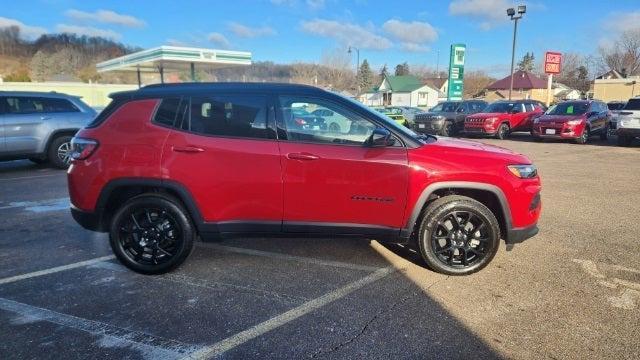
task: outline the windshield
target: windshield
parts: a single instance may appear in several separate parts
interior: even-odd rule
[[[626,105],[623,103],[608,103],[607,106],[609,110],[620,110]]]
[[[589,108],[589,103],[585,102],[564,102],[555,105],[548,109],[546,113],[548,115],[581,115],[587,112]]]
[[[496,102],[487,106],[483,111],[485,113],[509,113],[514,106],[516,104],[512,102]]]
[[[442,102],[437,105],[430,110],[432,112],[455,112],[460,103],[455,102]]]

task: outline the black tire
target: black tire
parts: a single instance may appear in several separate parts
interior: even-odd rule
[[[456,132],[454,123],[451,121],[446,121],[443,126],[441,130],[441,135],[451,137],[449,136],[454,136]]]
[[[625,135],[618,135],[617,138],[617,142],[618,146],[623,146],[625,147],[630,146],[633,140],[633,137]]]
[[[501,123],[496,133],[495,137],[498,139],[502,140],[506,139],[509,135],[510,128],[508,124],[506,123]]]
[[[454,195],[450,195],[438,199],[429,204],[422,219],[417,240],[420,253],[430,268],[437,272],[450,275],[467,275],[479,271],[491,262],[499,247],[500,235],[500,227],[494,214],[483,204],[469,197]],[[441,244],[444,239],[445,244]],[[470,253],[474,257],[469,257]],[[450,230],[447,225],[451,226]],[[460,221],[464,220],[464,224]]]
[[[67,169],[70,164],[70,151],[71,147],[70,144],[72,137],[67,135],[55,137],[51,142],[47,151],[48,159],[52,166],[61,169]]]
[[[45,164],[49,161],[48,160],[47,158],[42,158],[33,157],[29,158],[29,160],[34,163],[40,165]]]
[[[581,144],[585,144],[588,142],[590,133],[590,129],[586,127],[585,127],[582,133],[579,138],[576,139],[576,143]]]
[[[129,200],[117,210],[112,218],[110,226],[110,244],[113,251],[120,262],[133,271],[144,274],[160,274],[168,272],[181,265],[192,251],[196,232],[187,212],[178,200],[169,196],[157,194],[143,194]]]

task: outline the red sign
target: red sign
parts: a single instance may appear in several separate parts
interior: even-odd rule
[[[561,72],[562,54],[557,52],[545,52],[544,70],[546,74],[558,74]]]

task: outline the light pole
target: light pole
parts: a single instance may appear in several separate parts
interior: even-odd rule
[[[356,71],[356,80],[358,93],[360,92],[360,88],[357,76],[358,76],[360,64],[359,57],[359,49],[355,47],[349,46],[348,51],[349,55],[350,54],[355,50],[357,58]]]
[[[526,12],[526,5],[518,5],[517,9],[511,8],[507,9],[507,14],[511,20],[514,20],[514,28],[512,48],[512,53],[510,78],[509,99],[510,101],[512,97],[513,85],[514,64],[515,56],[515,51],[517,30],[518,20],[521,19]]]

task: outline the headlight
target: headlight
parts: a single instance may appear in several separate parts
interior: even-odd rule
[[[582,123],[582,120],[571,120],[566,123],[567,125],[572,126],[578,125]]]
[[[535,165],[531,164],[532,165],[509,165],[508,168],[510,172],[514,175],[519,178],[526,179],[535,178],[537,175],[537,169]]]
[[[496,122],[497,120],[498,122],[498,118],[496,117],[492,117],[485,119],[485,124],[489,124],[490,125]]]
[[[536,117],[533,121],[533,124],[538,124],[540,120],[538,116],[537,119]]]

